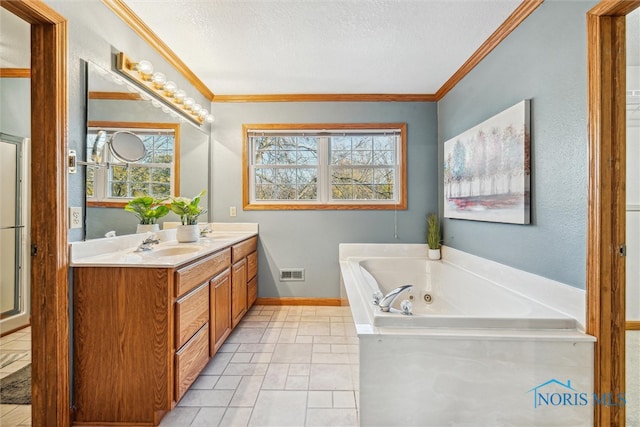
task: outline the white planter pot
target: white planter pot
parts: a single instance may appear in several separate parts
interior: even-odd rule
[[[439,249],[430,249],[429,247],[428,252],[428,258],[433,260],[437,260],[441,259],[441,250]]]
[[[198,242],[200,234],[200,229],[198,225],[177,225],[177,232],[176,236],[178,242],[184,243],[189,242]]]
[[[159,225],[160,224],[138,224],[137,227],[136,233],[156,232],[160,230]]]

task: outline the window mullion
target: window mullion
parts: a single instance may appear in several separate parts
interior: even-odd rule
[[[321,136],[319,140],[318,167],[318,202],[322,204],[328,203],[330,191],[330,183],[329,158],[330,154],[329,141],[329,136]]]

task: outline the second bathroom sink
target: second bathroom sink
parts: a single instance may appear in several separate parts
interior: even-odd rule
[[[147,255],[154,257],[168,257],[173,256],[184,255],[193,253],[197,252],[201,250],[201,248],[197,246],[173,246],[171,247],[161,248],[149,251]]]

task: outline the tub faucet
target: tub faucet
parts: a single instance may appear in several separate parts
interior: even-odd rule
[[[152,235],[148,237],[137,247],[136,252],[149,251],[153,248],[153,245],[155,245],[159,243],[159,239],[154,235]]]
[[[405,290],[409,290],[413,288],[413,285],[403,285],[398,287],[391,291],[386,295],[378,302],[378,307],[379,305],[381,311],[386,312],[390,311],[391,305],[394,301],[399,295],[401,293]]]

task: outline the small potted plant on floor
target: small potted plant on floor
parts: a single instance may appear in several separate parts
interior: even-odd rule
[[[171,200],[170,207],[171,211],[177,214],[181,220],[181,224],[177,228],[177,238],[178,242],[193,242],[198,241],[200,234],[198,224],[198,217],[208,211],[199,205],[201,197],[205,194],[206,190],[202,190],[198,195],[191,199],[183,197],[178,197]]]
[[[169,208],[161,203],[165,200],[163,199],[157,199],[151,196],[145,195],[143,196],[137,197],[129,201],[124,208],[126,211],[134,213],[139,218],[139,223],[137,227],[137,233],[151,232],[160,230],[157,221],[169,213]]]
[[[428,251],[428,255],[430,259],[439,260],[441,257],[441,231],[438,216],[434,213],[430,213],[427,217],[427,241],[429,249]]]

